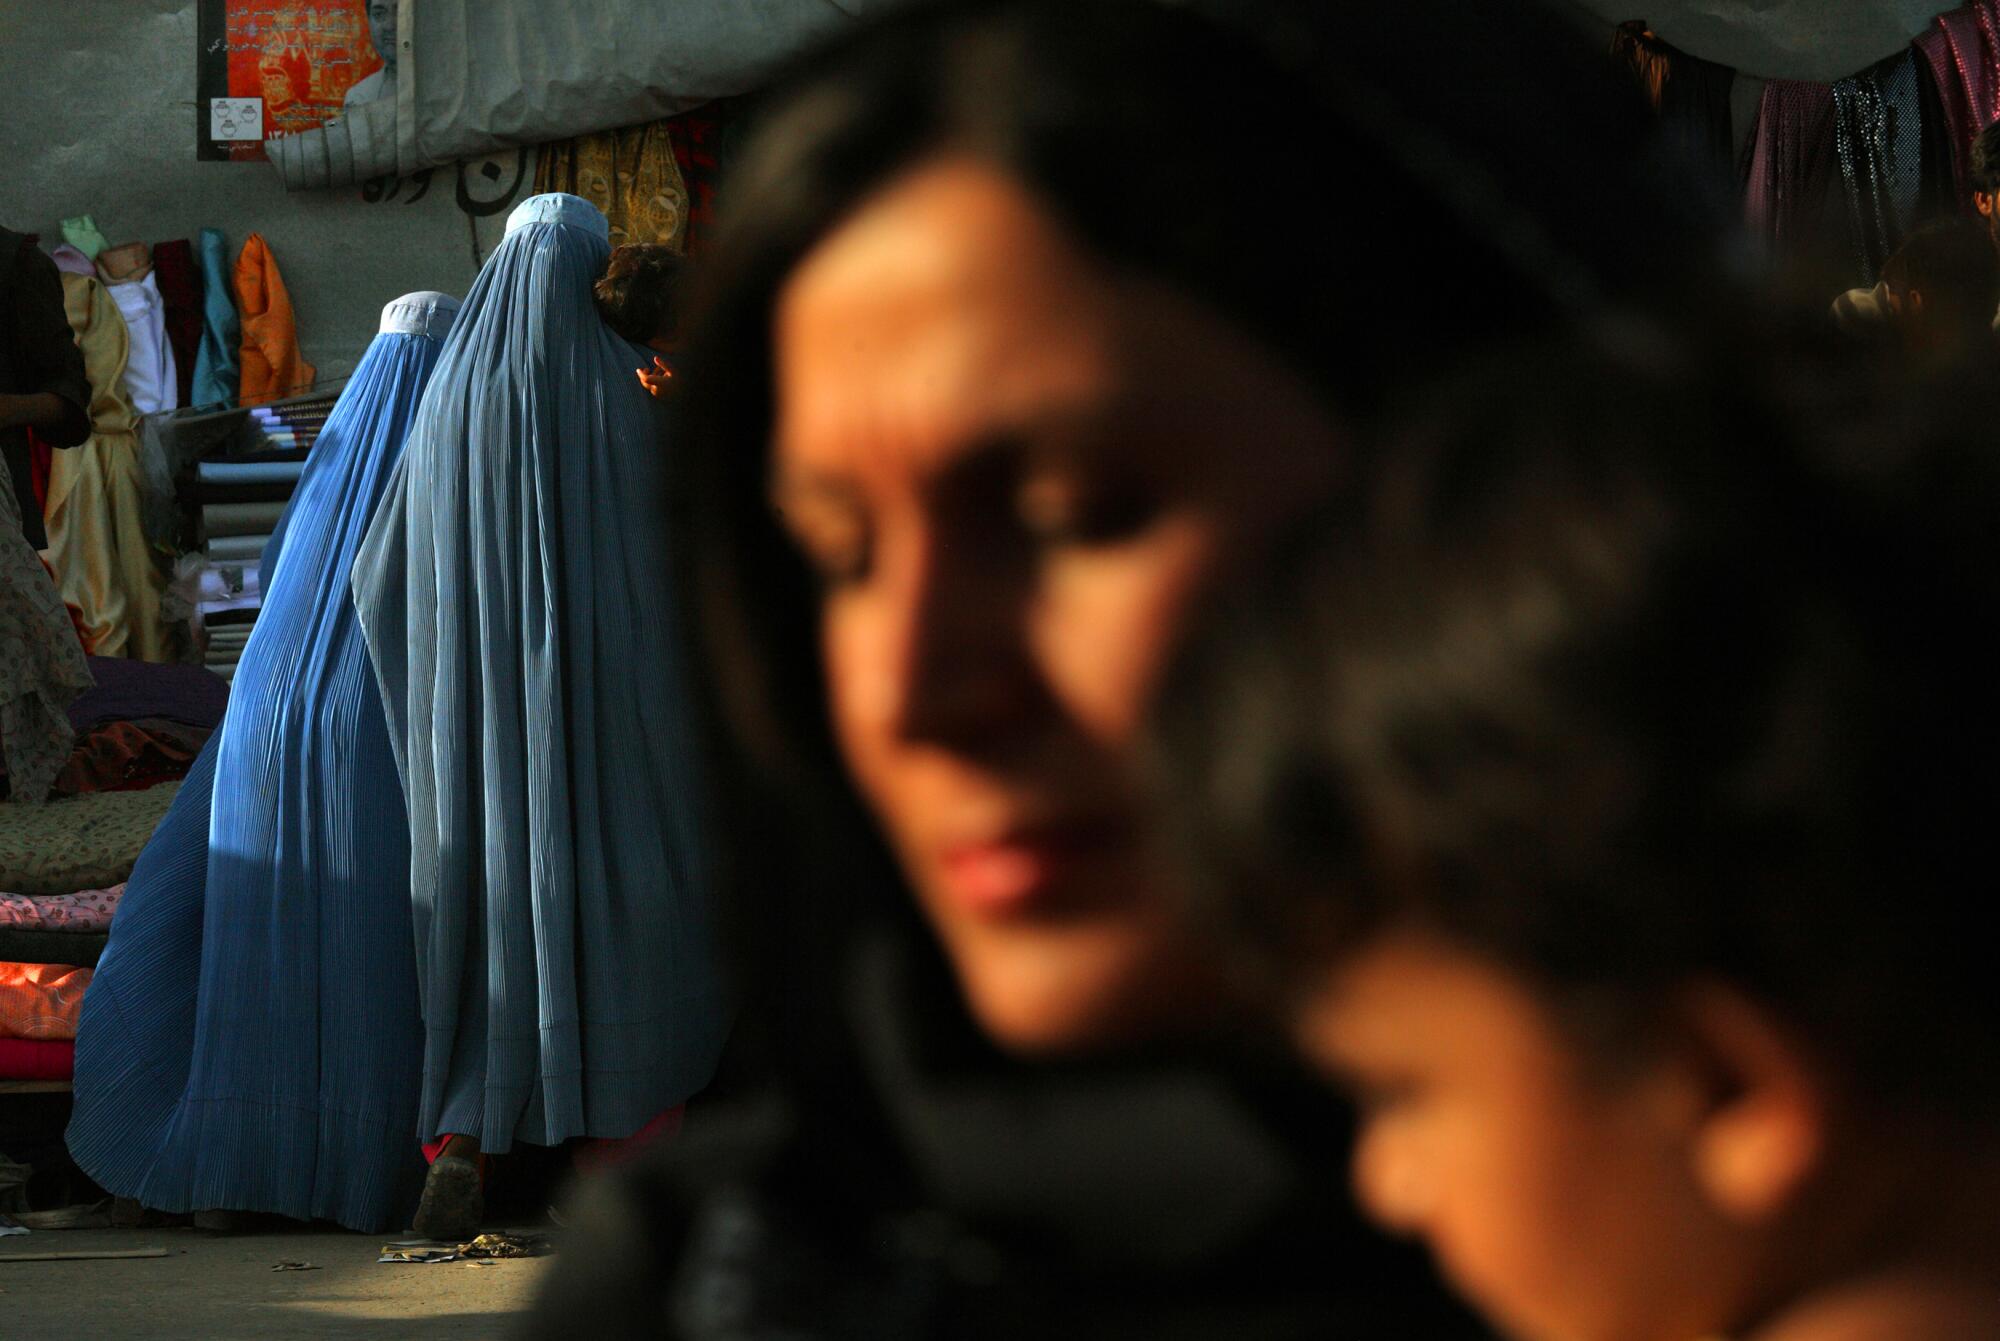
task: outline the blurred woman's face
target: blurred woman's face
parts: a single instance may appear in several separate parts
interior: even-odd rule
[[[1196,598],[1225,563],[1323,490],[1338,457],[1336,428],[1304,386],[1232,325],[1155,283],[1116,273],[1080,248],[1030,194],[1003,173],[966,159],[938,159],[884,187],[802,262],[782,291],[775,318],[777,418],[772,493],[792,538],[822,580],[821,637],[834,731],[854,780],[880,820],[983,1025],[1001,1042],[1030,1051],[1106,1041],[1182,1024],[1215,1006],[1204,954],[1181,917],[1171,878],[1142,843],[1127,759],[1156,681]]]

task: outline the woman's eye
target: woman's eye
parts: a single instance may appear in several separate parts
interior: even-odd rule
[[[1412,1103],[1417,1094],[1417,1086],[1411,1081],[1368,1081],[1364,1082],[1350,1082],[1347,1087],[1351,1100],[1364,1122],[1395,1116]]]
[[[868,537],[860,526],[837,518],[815,518],[807,514],[783,516],[784,528],[819,586],[826,591],[854,585],[865,578],[870,558]]]
[[[1023,528],[1038,541],[1048,544],[1098,545],[1115,543],[1135,535],[1153,520],[1160,508],[1153,492],[1134,481],[1085,485],[1062,479],[1029,479],[1018,490],[1017,509]]]

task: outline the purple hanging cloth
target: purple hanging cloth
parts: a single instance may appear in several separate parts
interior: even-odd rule
[[[1951,146],[1955,183],[1961,209],[1970,209],[1967,179],[1971,143],[1981,129],[2000,117],[2000,0],[1973,0],[1936,18],[1932,27],[1915,39],[1914,44],[1930,72],[1939,93]]]
[[[1829,84],[1773,80],[1764,85],[1748,154],[1746,173],[1746,219],[1752,232],[1782,244],[1817,240],[1822,230],[1827,190],[1834,172],[1834,99]]]

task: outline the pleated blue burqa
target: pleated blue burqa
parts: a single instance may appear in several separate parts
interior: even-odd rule
[[[388,485],[458,303],[442,293],[398,298],[327,420],[265,561],[264,606],[243,654],[226,715],[134,869],[84,1006],[75,1061],[75,1108],[67,1139],[76,1162],[107,1190],[162,1210],[231,1209],[330,1219],[361,1232],[406,1226],[425,1176],[416,1133],[422,1053],[410,907],[408,822],[374,674],[352,601],[350,577],[356,551]]]
[[[354,569],[355,594],[403,768],[412,832],[410,877],[426,1038],[421,1125],[424,1135],[473,1134],[487,1152],[581,1136],[623,1138],[709,1082],[727,1027],[704,879],[700,788],[661,518],[661,455],[652,401],[633,373],[649,357],[604,326],[591,297],[609,255],[605,217],[580,197],[542,194],[520,204],[468,297],[412,431],[401,468]]]

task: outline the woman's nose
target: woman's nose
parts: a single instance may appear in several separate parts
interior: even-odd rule
[[[1023,726],[1023,715],[1033,697],[1022,615],[1029,594],[1007,569],[1004,557],[934,540],[911,548],[892,586],[882,669],[888,725],[902,738],[964,749],[984,748]]]

